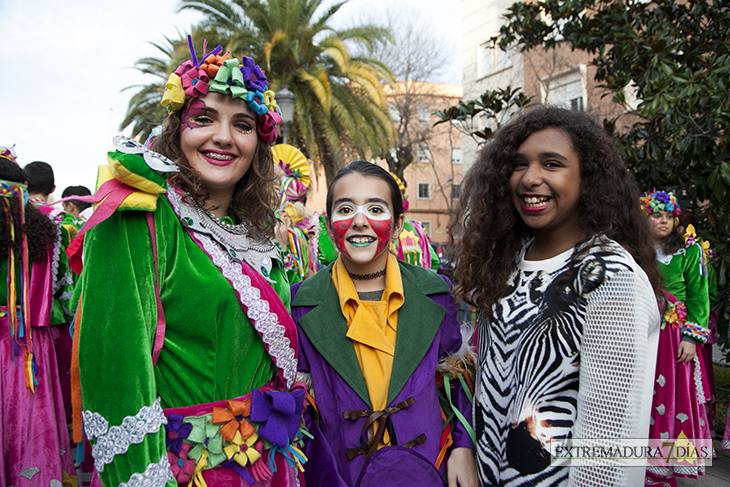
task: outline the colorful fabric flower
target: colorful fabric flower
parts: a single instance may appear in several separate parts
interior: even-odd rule
[[[204,71],[208,75],[209,79],[215,78],[220,68],[229,58],[228,54],[220,55],[212,54],[212,53],[206,57],[203,62],[200,66],[200,69]]]
[[[277,125],[282,123],[282,118],[276,111],[268,111],[259,117],[257,128],[259,134],[263,140],[269,143],[273,143],[277,138],[279,133]]]
[[[168,451],[168,458],[171,470],[179,485],[185,484],[190,482],[194,473],[196,461],[188,456],[189,451],[192,447],[190,444],[184,443],[177,454],[170,451]]]
[[[176,73],[171,73],[165,85],[165,90],[161,104],[170,112],[176,111],[183,107],[185,100],[185,94],[180,77]]]
[[[279,109],[275,99],[275,91],[267,90],[263,92],[264,97],[264,101],[267,108],[271,111],[279,112]]]
[[[212,417],[213,424],[225,424],[219,431],[229,442],[233,441],[236,434],[240,434],[244,440],[248,438],[255,433],[255,428],[243,418],[250,415],[250,399],[243,401],[227,401],[227,409],[216,407],[213,408]]]
[[[195,459],[197,463],[206,451],[207,461],[210,468],[217,466],[226,459],[223,450],[223,437],[219,432],[219,426],[212,423],[210,414],[204,416],[187,418],[183,421],[193,424],[193,428],[186,440],[194,445],[188,452],[188,457]]]
[[[182,88],[184,89],[186,97],[198,97],[207,94],[210,86],[208,84],[209,78],[206,71],[200,69],[191,61],[186,61],[176,69],[175,73],[181,78]]]
[[[681,214],[681,210],[674,194],[670,192],[658,191],[654,188],[653,191],[644,193],[640,198],[644,212],[649,215],[663,210],[673,214],[676,217]]]
[[[268,112],[268,109],[265,104],[264,98],[264,94],[260,91],[249,90],[247,93],[247,97],[246,100],[250,108],[256,112],[257,114],[262,115]]]
[[[256,389],[252,391],[250,420],[262,423],[259,428],[258,432],[260,436],[281,448],[286,449],[290,442],[294,440],[301,424],[301,415],[303,408],[305,391],[299,390],[288,392],[269,391],[265,392]]]
[[[238,67],[238,60],[234,59],[229,59],[224,62],[222,66],[218,69],[217,73],[210,83],[209,90],[232,96],[234,98],[244,98],[247,94],[242,74]]]
[[[166,449],[178,455],[183,444],[183,440],[189,436],[193,428],[192,424],[183,422],[183,415],[171,414],[168,418],[168,422],[165,426],[166,434]]]
[[[267,79],[263,71],[254,61],[251,57],[243,56],[241,60],[242,67],[240,67],[247,90],[255,90],[261,92],[266,91],[267,85]]]

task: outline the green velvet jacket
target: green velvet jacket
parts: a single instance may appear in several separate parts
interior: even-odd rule
[[[79,343],[79,366],[83,405],[84,426],[87,436],[103,437],[103,444],[97,439],[91,442],[98,471],[101,457],[104,465],[100,475],[105,486],[115,486],[130,480],[131,475],[155,467],[165,455],[165,428],[159,424],[160,408],[181,407],[240,397],[270,382],[276,374],[276,367],[258,334],[247,317],[232,286],[203,250],[193,241],[180,222],[167,198],[161,194],[154,216],[160,295],[166,323],[164,344],[157,363],[153,366],[152,355],[158,315],[154,286],[156,275],[151,236],[144,211],[120,210],[86,233],[84,247],[84,268],[81,278],[81,315]],[[275,282],[272,286],[289,309],[289,287],[279,262],[275,261],[270,277]],[[146,430],[141,433],[125,426],[125,418],[144,422]],[[134,434],[144,434],[142,442],[130,441]],[[114,443],[115,453],[109,454],[109,442]],[[112,427],[122,428],[112,436]]]
[[[678,299],[685,302],[687,310],[687,322],[689,326],[682,330],[682,334],[704,343],[706,339],[700,330],[708,330],[709,309],[708,282],[707,272],[704,268],[703,251],[699,245],[694,244],[686,248],[681,248],[670,256],[658,256],[659,267],[664,277],[664,289]]]

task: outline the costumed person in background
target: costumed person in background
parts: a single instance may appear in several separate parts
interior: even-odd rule
[[[61,209],[49,204],[49,197],[55,190],[55,176],[51,165],[41,161],[34,161],[24,167],[28,183],[29,200],[58,227],[58,240],[54,251],[58,254],[59,276],[58,286],[74,286],[76,277],[69,267],[66,250],[70,244],[72,234],[75,234],[75,229],[64,225],[65,212]],[[54,300],[51,322],[57,332],[55,339],[56,355],[67,423],[70,433],[72,418],[71,377],[72,341],[70,330],[70,326],[73,316],[71,301],[72,301],[73,287],[67,287],[66,292],[61,295],[60,299]]]
[[[678,215],[680,230],[683,235],[686,249],[696,244],[702,248],[708,280],[708,293],[710,309],[708,324],[709,334],[706,342],[698,348],[702,355],[703,369],[706,375],[709,394],[705,407],[710,432],[714,431],[714,424],[717,402],[714,372],[712,364],[713,345],[719,342],[719,334],[717,326],[718,318],[718,312],[714,309],[718,302],[718,293],[716,273],[712,262],[716,257],[709,241],[705,240],[698,236],[695,229],[697,222],[693,212],[685,209]]]
[[[421,223],[405,217],[404,226],[397,240],[393,243],[391,248],[396,254],[399,259],[410,264],[415,265],[431,270],[435,272],[438,268],[440,263],[438,256],[431,246],[431,242]],[[388,172],[395,180],[400,190],[403,202],[403,210],[404,216],[409,208],[409,203],[407,199],[405,186],[401,180],[395,174]]]
[[[84,262],[74,341],[82,396],[84,430],[90,441],[95,467],[105,487],[127,485],[266,486],[294,486],[305,459],[298,447],[305,395],[304,385],[297,385],[297,332],[289,313],[289,287],[273,231],[275,217],[274,168],[269,145],[275,141],[281,117],[264,73],[250,57],[233,58],[218,47],[198,58],[189,36],[191,57],[170,74],[162,101],[169,111],[161,133],[152,142],[151,150],[126,137],[114,138],[117,151],[108,153],[109,166],[101,166],[96,200],[104,198],[72,244],[72,265],[79,266],[78,244],[83,241]],[[74,416],[74,430],[81,419]]]
[[[673,193],[654,190],[644,194],[640,197],[641,208],[648,217],[652,241],[656,250],[656,257],[664,279],[663,288],[668,295],[670,306],[665,310],[659,340],[650,432],[649,439],[667,439],[688,438],[693,440],[711,439],[705,408],[705,403],[710,396],[703,368],[701,354],[697,354],[697,344],[705,342],[709,336],[709,307],[708,282],[703,249],[697,243],[685,248],[684,242],[678,219],[681,210]],[[700,459],[690,464],[667,465],[663,460],[647,467],[646,485],[676,485],[676,477],[696,478],[705,474],[704,461]],[[712,446],[710,440],[706,446]]]
[[[65,213],[62,215],[64,228],[65,226],[69,232],[70,237],[73,239],[78,231],[93,213],[92,203],[90,203],[75,199],[66,199],[75,196],[91,196],[91,191],[83,185],[70,186],[65,189],[62,194],[62,198],[67,200],[62,202],[62,206]]]
[[[284,259],[290,284],[300,282],[318,271],[321,267],[317,255],[319,236],[318,216],[310,214],[305,207],[310,181],[310,173],[309,162],[301,151],[288,144],[278,144],[271,148],[274,163],[278,170],[277,187],[280,203],[277,215],[286,227],[286,234],[282,230],[281,239],[286,242],[284,255]]]
[[[0,485],[23,487],[57,485],[67,487],[77,485],[70,445],[55,346],[60,331],[54,325],[68,322],[53,304],[71,290],[67,284],[61,284],[64,268],[58,261],[61,257],[59,228],[32,204],[28,203],[27,176],[16,162],[14,151],[2,146],[0,153],[0,250],[3,255],[0,261],[0,267],[6,286],[0,287],[0,415]]]
[[[309,462],[304,476],[309,486],[441,486],[466,487],[477,486],[472,437],[470,393],[463,385],[468,381],[465,370],[474,359],[470,348],[462,336],[448,279],[399,261],[387,249],[403,228],[404,216],[399,188],[388,172],[374,164],[357,160],[339,171],[329,186],[326,202],[328,225],[341,256],[334,263],[292,289],[292,313],[298,325],[300,341],[300,371],[309,376],[316,406],[305,410],[305,423],[313,437],[304,446]],[[443,393],[438,392],[437,380],[444,384]]]
[[[659,322],[658,298],[660,277],[645,220],[636,203],[638,196],[629,172],[606,131],[583,112],[537,106],[514,118],[497,132],[464,179],[459,207],[451,222],[451,239],[461,236],[456,265],[459,294],[479,308],[477,382],[474,418],[477,440],[477,464],[482,485],[539,486],[635,486],[643,483],[644,472],[618,459],[610,463],[590,462],[569,466],[551,463],[550,447],[572,438],[608,448],[624,446],[624,439],[647,438]]]

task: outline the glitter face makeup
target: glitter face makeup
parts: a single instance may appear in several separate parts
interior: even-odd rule
[[[199,99],[193,99],[190,103],[184,110],[182,118],[182,124],[181,131],[188,129],[192,129],[199,128],[201,125],[196,122],[197,118],[205,115],[207,107],[203,100]]]

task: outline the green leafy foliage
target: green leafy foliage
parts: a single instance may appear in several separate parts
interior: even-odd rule
[[[514,89],[509,85],[505,88],[485,91],[478,100],[461,101],[458,105],[450,107],[443,111],[438,111],[434,113],[440,120],[433,125],[437,125],[448,122],[455,126],[463,133],[471,137],[480,145],[486,142],[492,135],[493,129],[487,126],[481,130],[477,129],[476,119],[483,117],[492,122],[493,127],[499,128],[505,118],[516,110],[530,103],[531,98],[527,96],[518,88]]]
[[[728,146],[728,123],[730,119],[730,98],[728,94],[730,79],[730,11],[726,2],[701,0],[646,2],[639,0],[596,1],[576,0],[542,0],[534,3],[516,3],[508,10],[500,35],[495,41],[503,48],[517,44],[524,51],[541,48],[549,50],[563,43],[592,55],[599,86],[610,91],[615,102],[626,105],[625,114],[604,121],[604,125],[612,133],[641,190],[656,188],[675,191],[683,208],[691,208],[697,217],[700,236],[711,242],[718,258],[713,263],[717,273],[719,297],[713,308],[720,313],[720,341],[727,342],[727,321],[725,311],[730,303],[730,286],[728,282],[728,249],[730,238],[730,154]],[[627,104],[627,90],[635,90],[637,105],[632,107]]]

